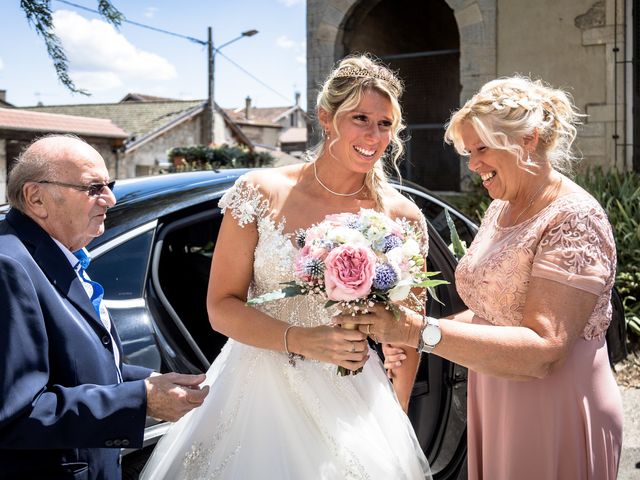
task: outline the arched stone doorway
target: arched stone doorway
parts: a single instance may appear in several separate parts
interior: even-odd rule
[[[404,4],[393,0],[359,2],[345,19],[336,43],[343,48],[343,55],[367,51],[377,56],[399,73],[405,84],[405,92],[402,102],[407,130],[406,154],[401,170],[404,177],[429,188],[441,190],[455,190],[459,188],[460,169],[458,158],[452,148],[443,142],[444,125],[450,114],[458,105],[461,88],[459,70],[459,35],[452,9],[443,1],[426,1],[415,3],[412,8],[402,8]]]
[[[313,115],[318,88],[337,60],[350,52],[368,51],[382,58],[404,78],[407,87],[403,103],[412,138],[409,144],[409,161],[404,162],[404,174],[410,179],[435,190],[459,190],[462,175],[460,161],[448,147],[443,146],[441,125],[445,122],[451,111],[457,108],[484,83],[496,75],[496,0],[407,0],[400,2],[392,0],[307,0],[307,70],[308,112]],[[318,140],[318,132],[311,132],[310,138]],[[459,53],[446,52],[459,49]]]

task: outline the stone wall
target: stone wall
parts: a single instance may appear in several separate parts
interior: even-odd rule
[[[241,126],[242,132],[246,135],[249,140],[255,144],[274,148],[278,146],[278,139],[282,129],[278,127],[268,127],[245,124]]]
[[[167,161],[167,151],[174,147],[180,147],[201,144],[201,129],[202,115],[193,118],[145,143],[123,156],[122,163],[124,166],[120,175],[125,178],[137,176],[140,174],[146,174],[157,173],[159,167]]]
[[[541,78],[572,93],[580,110],[588,115],[579,131],[577,145],[588,164],[600,164],[631,170],[631,148],[625,149],[624,144],[631,143],[631,139],[625,139],[624,120],[630,109],[625,103],[624,60],[624,33],[626,10],[632,5],[630,0],[565,0],[444,0],[454,12],[460,37],[460,103],[464,102],[487,81],[496,77],[519,73]],[[336,61],[344,55],[341,42],[353,11],[374,7],[380,0],[341,0],[307,0],[307,112],[314,112],[318,89]],[[412,2],[397,2],[398,8],[411,8]],[[318,136],[310,132],[309,141],[314,142]]]
[[[535,3],[524,0],[499,0],[497,75],[527,74],[546,81],[571,93],[578,108],[587,115],[580,130],[576,144],[586,164],[597,164],[625,168],[625,157],[621,147],[615,145],[624,143],[624,108],[623,104],[624,78],[621,64],[616,76],[614,47],[624,48],[623,28],[624,2],[619,2],[617,37],[614,33],[614,0],[576,0],[561,2],[553,0],[541,0]],[[616,100],[616,81],[619,96]]]

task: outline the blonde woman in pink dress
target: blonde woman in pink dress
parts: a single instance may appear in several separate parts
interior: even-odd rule
[[[468,459],[469,479],[499,480],[616,479],[622,440],[622,408],[620,395],[609,365],[605,335],[611,316],[610,297],[615,275],[616,253],[612,231],[605,213],[595,199],[561,172],[569,170],[578,114],[566,93],[519,76],[489,82],[451,118],[445,137],[463,155],[468,157],[470,170],[479,175],[492,199],[475,239],[458,266],[456,274],[457,289],[470,310],[438,322],[407,311],[399,324],[384,310],[361,320],[360,330],[370,332],[385,342],[414,346],[468,367]],[[402,364],[403,348],[388,346],[385,367],[393,369]]]

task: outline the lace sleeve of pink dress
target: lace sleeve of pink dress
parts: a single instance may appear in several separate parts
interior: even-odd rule
[[[610,292],[615,278],[616,256],[615,244],[611,227],[604,211],[591,197],[584,195],[572,195],[571,201],[560,202],[549,222],[541,238],[533,260],[531,276],[544,278],[568,285],[578,289],[587,291],[599,297],[595,308],[583,333],[585,340],[599,337],[605,333],[611,319]]]

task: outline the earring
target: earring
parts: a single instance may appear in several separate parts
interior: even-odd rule
[[[325,130],[324,133],[325,138],[328,140],[330,139],[330,132],[329,130]]]

